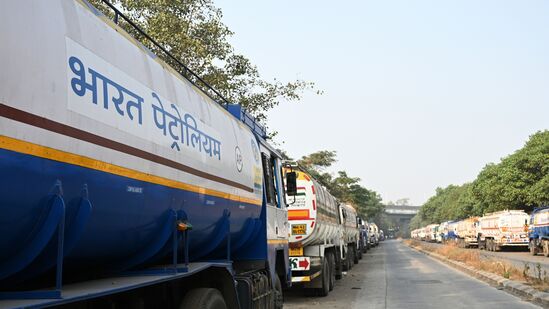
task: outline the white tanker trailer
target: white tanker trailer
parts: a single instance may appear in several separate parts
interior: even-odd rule
[[[302,170],[297,170],[297,196],[286,196],[288,206],[288,218],[290,226],[290,264],[292,271],[292,282],[305,288],[307,292],[311,292],[320,296],[325,296],[334,288],[335,279],[341,279],[343,270],[348,269],[353,263],[359,236],[356,217],[356,212],[352,207],[344,205],[340,206],[338,202],[324,187]]]

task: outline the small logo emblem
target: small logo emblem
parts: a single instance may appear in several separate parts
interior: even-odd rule
[[[241,152],[239,147],[237,146],[236,145],[235,152],[236,167],[239,173],[240,171],[241,173],[243,166],[243,160]]]

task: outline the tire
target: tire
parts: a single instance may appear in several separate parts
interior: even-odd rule
[[[334,254],[331,252],[329,252],[328,255],[328,260],[330,271],[330,281],[329,290],[331,291],[334,289],[335,285],[336,276],[335,259]]]
[[[531,255],[536,256],[538,252],[537,248],[533,239],[531,239],[529,245],[529,250],[531,254]]]
[[[185,296],[178,309],[227,309],[227,307],[223,297],[220,291],[216,289],[210,288],[197,288],[189,291]]]
[[[549,241],[547,240],[542,240],[543,254],[545,257],[549,257]]]
[[[331,277],[329,266],[328,259],[324,257],[322,264],[322,272],[319,279],[320,279],[322,283],[322,287],[314,290],[316,290],[316,295],[319,296],[324,297],[328,295],[330,290],[329,288],[330,282],[330,275]]]
[[[282,286],[280,278],[277,275],[274,279],[274,308],[277,309],[282,309],[283,307],[283,301],[284,303],[283,295]]]
[[[353,252],[354,258],[353,260],[354,264],[358,264],[359,263],[359,259],[361,259],[361,254],[358,252],[356,252],[360,250],[357,250],[355,246],[353,246]]]
[[[348,271],[350,270],[350,266],[348,262],[349,260],[350,250],[347,250],[344,261],[343,259],[342,262],[342,270],[344,271]]]
[[[334,253],[334,261],[336,270],[335,273],[335,279],[338,280],[342,279],[343,276],[342,273],[344,265],[344,261],[342,260],[341,259],[341,253],[340,251],[336,249]]]

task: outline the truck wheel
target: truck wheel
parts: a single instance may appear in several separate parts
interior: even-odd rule
[[[341,261],[342,263],[342,270],[345,271],[349,271],[350,269],[348,261],[349,261],[350,250],[348,250],[345,256],[345,259]]]
[[[319,279],[323,282],[321,288],[316,289],[316,294],[319,296],[324,297],[328,295],[330,290],[329,288],[330,282],[330,277],[331,277],[328,260],[327,258],[324,258],[322,264],[322,272]]]
[[[189,291],[185,296],[178,309],[198,308],[196,309],[227,309],[224,299],[222,295],[217,289],[209,288],[197,288]]]
[[[353,260],[354,264],[358,264],[360,257],[359,258],[359,253],[357,253],[357,251],[356,247],[353,247],[353,254],[354,258]]]
[[[549,242],[548,240],[544,240],[542,241],[543,249],[543,254],[545,257],[549,257]]]
[[[538,251],[536,245],[535,246],[535,242],[532,238],[532,240],[530,240],[529,244],[529,248],[531,255],[535,256],[536,254],[537,256]]]
[[[274,287],[274,308],[277,309],[282,309],[283,307],[283,296],[282,285],[279,277],[277,276],[275,276]]]
[[[341,252],[337,250],[335,250],[334,253],[334,259],[336,271],[335,274],[335,279],[338,280],[342,279],[343,275],[342,276],[343,266],[343,262],[345,262],[341,260]]]
[[[329,290],[331,291],[333,290],[335,285],[336,275],[335,258],[333,253],[331,252],[329,252],[327,256],[328,256],[328,260],[330,271],[330,279]]]

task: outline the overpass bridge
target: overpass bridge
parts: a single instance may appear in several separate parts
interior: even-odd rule
[[[400,236],[406,237],[409,236],[409,227],[410,221],[418,212],[421,206],[410,206],[390,205],[386,205],[384,213],[387,218],[394,223],[394,224],[398,229]]]

